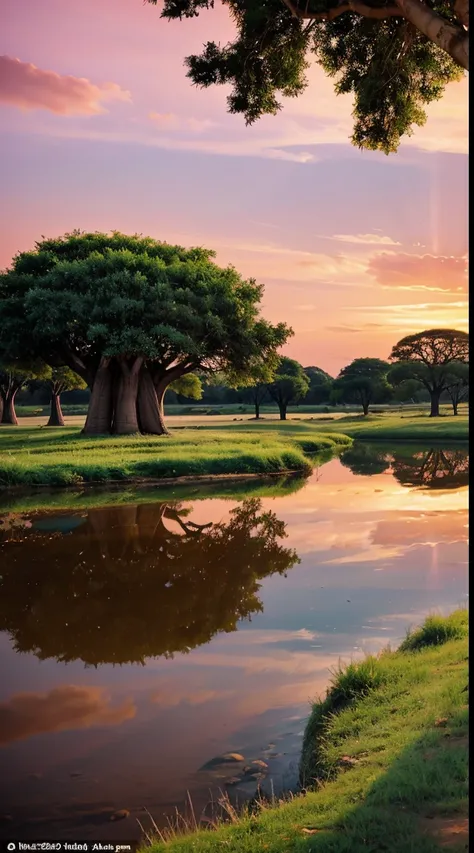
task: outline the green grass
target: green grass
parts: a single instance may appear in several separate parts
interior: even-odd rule
[[[400,647],[400,651],[416,651],[422,648],[439,645],[452,640],[461,639],[467,636],[467,611],[463,610],[459,610],[447,617],[443,617],[436,615],[429,616],[421,627],[414,631],[410,631]]]
[[[267,475],[287,472],[310,473],[316,460],[309,455],[339,450],[348,445],[351,440],[341,434],[322,435],[310,426],[307,431],[297,434],[271,431],[264,436],[250,429],[247,433],[209,430],[202,432],[184,429],[176,430],[168,437],[133,436],[121,437],[83,437],[79,428],[54,428],[2,427],[0,434],[0,487],[47,485],[45,486],[75,486],[87,483],[118,482],[223,475]]]
[[[270,432],[274,429],[278,432],[283,431],[287,434],[307,432],[312,428],[321,434],[330,435],[334,432],[345,434],[355,439],[377,442],[388,441],[409,441],[425,445],[431,442],[468,442],[468,415],[460,415],[456,417],[446,415],[439,418],[431,418],[425,412],[398,415],[393,413],[373,414],[366,417],[359,415],[348,416],[331,421],[315,420],[312,424],[310,419],[294,419],[284,422],[274,421],[262,422],[256,421],[231,423],[223,427],[222,425],[195,427],[195,429],[226,429],[234,431],[249,430]]]
[[[435,644],[430,620],[411,636],[418,636],[417,650],[389,651],[339,669],[334,675],[326,697],[314,705],[305,734],[301,766],[307,781],[313,779],[313,788],[282,803],[262,803],[238,816],[229,808],[232,824],[216,823],[214,831],[198,830],[191,833],[169,833],[168,840],[152,842],[153,853],[216,853],[224,850],[228,853],[403,853],[440,853],[443,833],[452,821],[458,824],[467,816],[467,745],[468,719],[467,696],[467,612],[461,611],[445,620],[448,625],[457,624],[457,639],[438,632]],[[449,848],[453,851],[465,850],[466,837]]]

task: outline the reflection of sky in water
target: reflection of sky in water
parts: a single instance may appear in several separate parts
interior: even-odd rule
[[[141,666],[85,668],[79,660],[64,666],[50,659],[41,662],[32,654],[16,655],[6,634],[1,634],[0,728],[5,746],[0,755],[5,770],[0,787],[2,809],[23,821],[26,815],[56,820],[55,831],[72,838],[80,810],[89,813],[81,832],[84,837],[98,836],[89,812],[99,809],[147,806],[159,815],[167,806],[183,800],[187,787],[199,798],[199,789],[210,783],[195,771],[214,755],[227,750],[243,752],[248,758],[258,757],[267,743],[291,732],[295,751],[310,701],[325,689],[330,669],[343,659],[399,642],[408,626],[418,623],[429,610],[449,611],[467,600],[467,489],[434,491],[403,488],[388,472],[369,477],[355,476],[335,460],[324,466],[302,490],[290,496],[263,500],[263,509],[271,509],[288,526],[285,547],[295,548],[302,561],[284,576],[273,575],[263,580],[258,594],[265,610],[240,624],[237,632],[217,635],[207,644],[170,660],[156,658]],[[190,517],[196,524],[226,520],[235,502],[218,499],[193,503]],[[118,837],[126,837],[131,824]]]

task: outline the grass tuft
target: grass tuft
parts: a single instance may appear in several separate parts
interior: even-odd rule
[[[422,626],[415,630],[408,633],[407,636],[400,646],[400,651],[416,651],[427,647],[440,645],[452,640],[462,639],[467,637],[468,633],[468,611],[464,609],[456,611],[446,618],[438,615],[430,615]]]

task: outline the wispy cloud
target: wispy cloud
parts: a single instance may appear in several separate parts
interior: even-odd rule
[[[130,92],[123,89],[116,83],[107,82],[101,85],[95,85],[85,78],[80,78],[69,75],[65,76],[50,70],[43,70],[30,63],[6,56],[0,56],[0,102],[24,110],[46,110],[60,115],[75,116],[93,115],[105,112],[103,102],[114,100],[130,102],[131,98]]]
[[[437,256],[429,254],[381,253],[371,258],[368,265],[368,272],[383,286],[396,289],[411,290],[421,290],[445,292],[464,292],[467,288],[467,257]]]
[[[400,246],[401,242],[394,241],[391,237],[378,234],[358,234],[350,235],[338,234],[330,236],[317,235],[325,239],[348,243],[367,245],[383,245]]]
[[[370,314],[381,326],[398,328],[402,333],[414,332],[429,328],[442,327],[457,328],[463,330],[467,329],[468,323],[468,301],[457,301],[445,303],[428,302],[413,304],[406,304],[375,306],[365,306],[358,309],[360,314]],[[354,311],[354,309],[348,306],[344,309]]]
[[[183,117],[173,113],[165,113],[149,112],[149,118],[155,126],[161,129],[172,130],[179,130],[196,134],[200,134],[205,132],[217,124],[209,119],[198,119],[191,117]]]

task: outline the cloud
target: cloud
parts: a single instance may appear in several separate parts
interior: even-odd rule
[[[370,306],[359,307],[360,314],[369,313],[383,325],[387,327],[396,327],[399,331],[407,334],[430,328],[455,328],[467,331],[468,319],[468,301],[457,301],[445,303],[428,302],[413,304],[405,304]],[[355,311],[352,306],[344,306],[344,310]]]
[[[17,107],[24,110],[42,109],[61,115],[75,116],[100,114],[106,112],[101,102],[112,100],[131,102],[131,95],[117,84],[108,82],[99,86],[92,83],[87,78],[80,78],[69,75],[63,76],[53,71],[43,70],[30,63],[23,62],[16,58],[5,56],[0,56],[0,103]]]
[[[369,331],[373,331],[375,329],[380,329],[384,328],[381,324],[371,323],[366,323],[358,327],[343,324],[339,325],[328,326],[324,327],[329,331],[336,333],[341,333],[345,334],[348,333],[365,334]]]
[[[391,237],[376,234],[372,234],[345,235],[335,235],[328,237],[324,237],[324,235],[318,235],[319,237],[323,237],[326,239],[349,243],[366,245],[370,244],[381,245],[387,245],[400,246],[402,243],[394,241]]]
[[[215,122],[209,119],[187,118],[180,117],[174,113],[155,113],[153,112],[148,114],[148,118],[152,121],[155,126],[168,130],[186,130],[192,133],[203,133],[210,128],[215,126]]]
[[[116,707],[111,707],[107,697],[102,689],[93,687],[83,687],[71,685],[55,688],[46,693],[16,693],[9,701],[0,703],[0,745],[21,740],[40,734],[97,726],[117,725],[136,716],[136,707],[130,699]]]
[[[411,255],[403,253],[382,253],[370,258],[367,271],[384,287],[397,289],[418,291],[423,290],[445,292],[464,292],[467,288],[467,257],[437,256],[428,254],[422,255]]]

